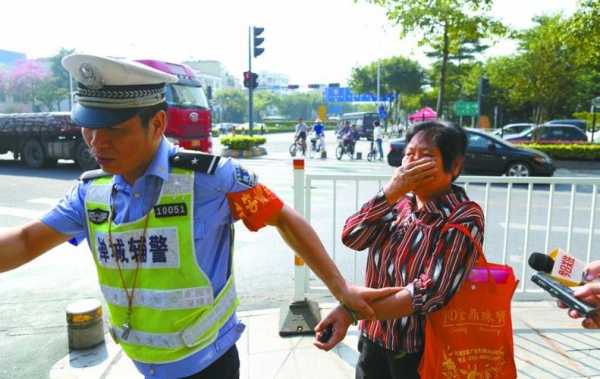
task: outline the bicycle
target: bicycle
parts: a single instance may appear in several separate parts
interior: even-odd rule
[[[378,150],[375,145],[375,143],[376,142],[372,141],[370,143],[370,149],[367,155],[367,160],[370,161],[375,161],[379,155],[379,160],[383,160],[383,156],[380,155]]]
[[[344,154],[348,155],[350,159],[354,159],[353,144],[345,143],[344,143],[342,139],[338,139],[338,144],[336,148],[336,157],[339,161],[340,160],[342,159]]]
[[[313,136],[310,141],[309,156],[311,158],[315,157],[312,155],[316,154],[318,157],[319,153],[322,159],[326,157],[325,149],[324,136],[319,137]]]
[[[304,140],[300,138],[296,138],[294,142],[290,145],[289,150],[291,157],[296,157],[297,152],[301,152],[301,156],[305,156],[306,152],[306,144]]]

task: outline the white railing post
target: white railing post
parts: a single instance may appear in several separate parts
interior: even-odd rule
[[[294,209],[305,218],[305,206],[304,202],[305,190],[305,159],[294,159],[293,162],[294,176],[293,180],[294,196]],[[306,277],[306,267],[302,258],[295,254],[294,261],[294,301],[301,301],[305,299]]]
[[[314,334],[314,329],[321,319],[319,306],[317,302],[309,300],[305,296],[308,291],[308,277],[305,263],[301,257],[295,255],[294,260],[294,294],[292,302],[281,307],[280,314],[280,320],[279,335],[283,337],[308,334]],[[305,159],[293,159],[294,176],[293,180],[294,192],[294,208],[300,215],[305,216],[305,207],[304,198],[306,190],[310,191],[310,188],[306,186],[305,177]]]

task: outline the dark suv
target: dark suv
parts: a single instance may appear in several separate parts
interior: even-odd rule
[[[504,141],[499,138],[475,129],[465,128],[468,139],[463,172],[469,174],[494,175],[523,176],[552,176],[555,170],[553,163],[550,157],[544,153],[536,150],[518,147]],[[390,141],[390,151],[388,155],[388,163],[392,166],[400,166],[406,145],[404,137]]]
[[[343,114],[340,120],[340,127],[347,121],[352,125],[356,125],[357,130],[360,138],[364,138],[368,140],[372,140],[373,136],[373,123],[379,120],[379,116],[378,113],[372,112],[356,112],[350,113]]]

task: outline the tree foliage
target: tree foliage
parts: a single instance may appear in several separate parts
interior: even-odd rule
[[[380,94],[395,93],[409,95],[420,93],[425,82],[425,69],[418,63],[408,58],[399,56],[382,59],[379,63],[380,69]],[[378,62],[376,61],[365,66],[353,68],[349,84],[353,91],[359,93],[375,93],[377,89],[377,70]]]
[[[370,0],[370,2],[386,7],[388,18],[399,26],[402,37],[414,32],[420,34],[420,44],[429,46],[440,53],[441,61],[439,73],[439,92],[436,107],[438,114],[442,114],[445,98],[448,64],[450,57],[459,55],[464,45],[476,43],[482,39],[494,35],[503,35],[506,31],[504,25],[490,16],[489,13],[493,0]]]

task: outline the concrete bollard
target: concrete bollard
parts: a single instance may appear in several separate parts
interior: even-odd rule
[[[66,314],[68,330],[68,341],[70,350],[88,349],[104,342],[104,336],[102,312],[102,307],[100,302],[95,299],[87,299],[77,301],[68,305],[66,310]]]

